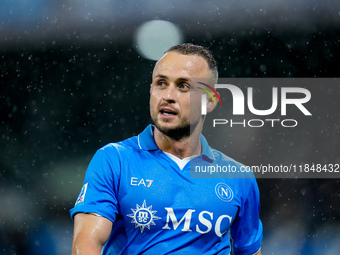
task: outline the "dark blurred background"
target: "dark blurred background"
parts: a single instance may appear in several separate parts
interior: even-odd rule
[[[338,77],[340,70],[340,3],[335,1],[281,1],[165,1],[148,0],[142,1],[105,1],[81,0],[65,1],[21,0],[15,1],[3,0],[0,7],[0,212],[0,254],[70,254],[73,226],[68,211],[72,207],[81,188],[87,164],[97,149],[110,142],[115,142],[139,133],[150,122],[148,104],[152,69],[159,54],[169,43],[190,42],[209,47],[216,57],[219,64],[220,77],[239,78],[243,77],[276,78],[299,77],[321,78]],[[338,179],[258,179],[262,207],[261,216],[264,226],[263,254],[338,254],[340,247],[340,191]],[[265,162],[275,154],[284,155],[280,147],[286,137],[275,128],[270,134],[260,131],[251,135],[246,131],[230,129],[231,134],[226,139],[223,152],[246,164],[253,164],[258,154],[258,162]],[[324,113],[323,129],[312,123],[305,132],[307,138],[292,135],[290,139],[307,141],[292,147],[287,153],[303,155],[306,162],[313,162],[307,152],[330,144],[332,151],[328,163],[340,163],[339,135],[340,121],[338,100],[340,89],[339,85],[331,89],[334,100],[333,112]],[[318,100],[313,108],[313,121],[318,122]],[[314,140],[313,134],[327,133],[323,140]],[[156,56],[150,56],[150,52],[157,52]]]

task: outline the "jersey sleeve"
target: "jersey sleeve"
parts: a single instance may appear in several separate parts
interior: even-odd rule
[[[92,213],[100,215],[114,222],[118,212],[117,197],[117,190],[120,171],[120,162],[118,153],[114,146],[99,149],[93,157],[87,169],[83,186],[74,206],[70,211],[72,219],[76,213]]]
[[[260,249],[263,236],[263,230],[262,223],[259,218],[260,207],[259,194],[257,183],[255,178],[245,178],[242,189],[244,190],[240,208],[231,227],[231,235],[232,241],[233,251],[235,255],[248,255],[256,253]]]

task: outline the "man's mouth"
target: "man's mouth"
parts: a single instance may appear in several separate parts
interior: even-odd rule
[[[174,111],[167,109],[162,109],[161,108],[160,113],[166,116],[174,116],[178,114]]]

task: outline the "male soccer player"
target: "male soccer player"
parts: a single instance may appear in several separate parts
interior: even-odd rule
[[[205,165],[213,164],[237,166],[239,169],[242,165],[210,147],[201,133],[204,119],[198,106],[190,109],[190,105],[200,105],[203,90],[190,79],[199,78],[210,81],[211,86],[217,81],[217,65],[210,51],[200,46],[189,44],[182,44],[169,49],[155,65],[150,90],[150,112],[154,125],[150,125],[139,135],[121,142],[109,144],[98,150],[89,164],[83,187],[74,207],[70,212],[74,221],[73,254],[233,254],[261,254],[262,226],[259,216],[259,193],[255,178],[232,178],[218,179],[190,178],[190,159]],[[211,112],[215,106],[213,100],[209,99],[206,106],[207,112]]]

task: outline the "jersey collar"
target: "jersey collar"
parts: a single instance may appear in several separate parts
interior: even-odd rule
[[[202,154],[202,158],[204,159],[204,158],[208,160],[212,161],[216,159],[214,154],[213,153],[213,152],[207,141],[203,135],[201,135]]]
[[[154,126],[150,124],[145,128],[143,132],[139,134],[137,138],[138,140],[138,145],[140,149],[145,150],[155,150],[159,149],[155,141],[154,142],[153,134]]]
[[[145,128],[143,132],[138,135],[137,139],[139,148],[143,150],[157,150],[159,149],[155,141],[153,135],[154,127],[155,126],[150,124]],[[203,135],[201,135],[202,155],[202,157],[204,157],[209,160],[215,160],[215,157],[212,150],[207,141]]]

